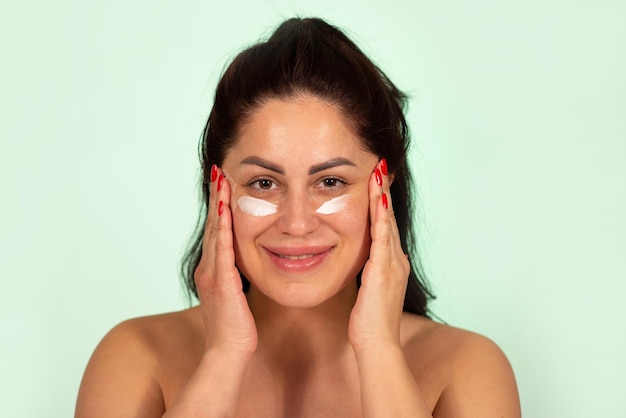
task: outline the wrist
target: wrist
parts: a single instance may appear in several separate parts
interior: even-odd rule
[[[206,347],[203,356],[202,361],[219,362],[230,367],[238,365],[247,366],[254,353],[252,352],[230,347],[216,346],[211,347]]]
[[[366,353],[368,352],[401,350],[402,347],[400,339],[399,332],[395,333],[387,330],[384,332],[372,332],[372,331],[357,333],[354,335],[350,335],[350,342],[355,353]]]
[[[215,417],[230,417],[235,415],[239,398],[251,356],[245,353],[213,347],[206,350],[194,373],[179,394],[175,402],[167,412],[166,416],[187,418],[192,417],[204,418]]]
[[[404,354],[401,346],[399,342],[394,342],[386,341],[384,342],[371,342],[353,345],[353,350],[357,359],[357,361],[370,358],[378,359],[387,358],[390,356],[404,358]]]

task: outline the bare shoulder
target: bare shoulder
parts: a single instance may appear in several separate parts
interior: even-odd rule
[[[514,375],[510,364],[504,353],[493,341],[482,335],[450,326],[437,323],[426,318],[406,314],[403,320],[402,335],[405,356],[426,399],[432,408],[434,417],[508,417],[515,418],[521,416],[518,393]]]
[[[121,323],[112,329],[103,340],[103,343],[108,341],[126,344],[133,344],[154,357],[172,354],[171,350],[178,350],[182,346],[195,346],[202,331],[202,321],[198,307],[179,311],[130,319]]]
[[[202,350],[201,326],[198,322],[197,310],[189,309],[183,311],[131,319],[118,324],[105,336],[94,351],[85,371],[77,399],[76,418],[93,416],[94,411],[98,411],[98,416],[105,417],[160,417],[164,412],[166,400],[164,394],[171,382],[170,371],[177,368],[194,370],[195,364],[191,364],[189,359],[194,358],[196,349],[200,354]],[[187,351],[187,355],[182,355],[182,350]]]

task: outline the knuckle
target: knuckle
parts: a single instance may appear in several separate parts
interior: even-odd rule
[[[207,272],[205,267],[201,265],[195,270],[194,275],[194,280],[195,284],[198,289],[204,289],[206,285],[207,279]]]
[[[401,263],[403,270],[407,275],[410,273],[411,265],[409,260],[407,257],[403,257],[401,261]]]

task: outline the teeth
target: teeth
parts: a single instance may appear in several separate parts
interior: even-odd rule
[[[283,255],[279,255],[281,254],[277,255],[281,258],[292,260],[300,260],[310,258],[314,256],[314,254],[304,255],[295,256]]]

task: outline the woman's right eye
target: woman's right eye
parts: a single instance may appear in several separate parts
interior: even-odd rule
[[[261,179],[257,179],[250,181],[247,185],[247,186],[253,189],[261,190],[265,191],[266,190],[271,190],[276,188],[277,187],[274,182],[270,179],[264,178],[259,178]]]
[[[259,187],[263,189],[271,189],[272,185],[272,181],[267,179],[262,179],[257,181]]]

